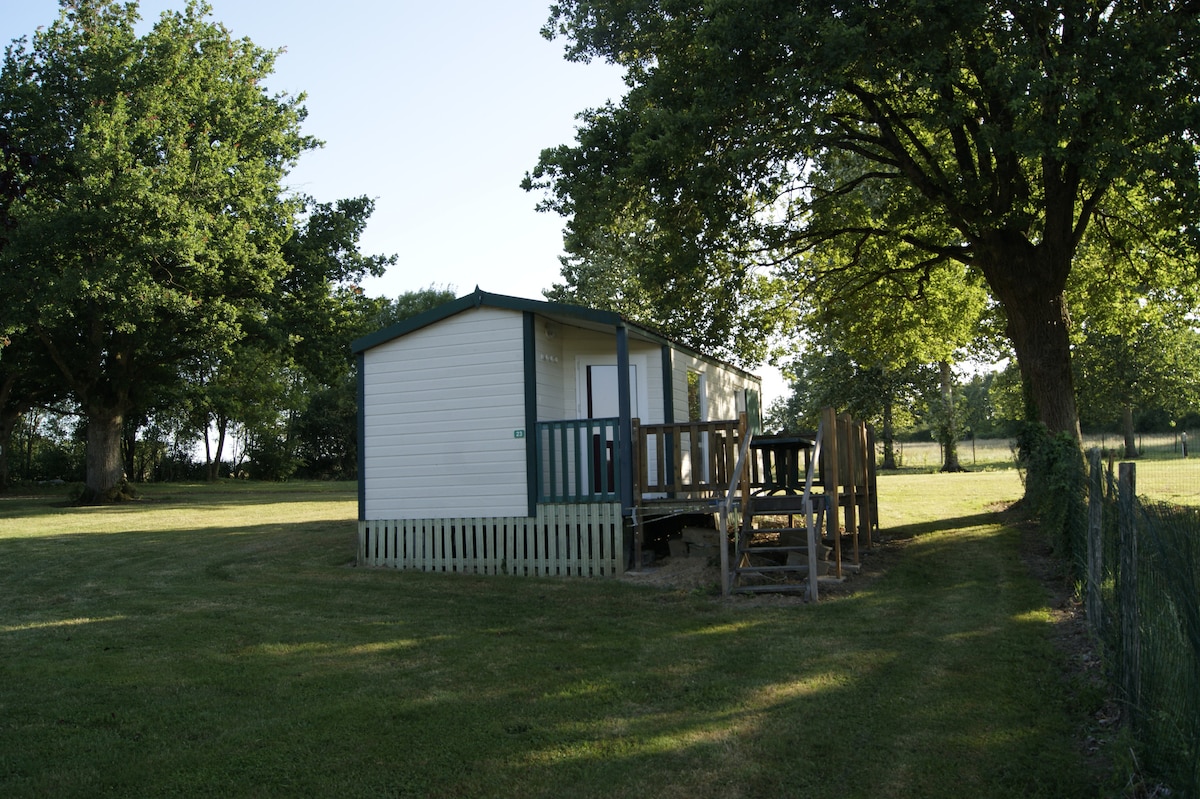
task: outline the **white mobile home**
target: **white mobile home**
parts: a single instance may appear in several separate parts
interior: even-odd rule
[[[747,423],[754,427],[759,413],[760,380],[744,370],[688,349],[612,312],[486,293],[480,290],[354,342],[359,382],[359,560],[366,565],[492,573],[611,575],[623,570],[628,554],[624,536],[639,508],[649,503],[710,503],[728,474]]]

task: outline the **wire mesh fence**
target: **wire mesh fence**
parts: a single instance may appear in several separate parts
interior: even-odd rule
[[[1123,717],[1140,747],[1143,766],[1167,781],[1180,796],[1200,797],[1200,500],[1200,488],[1190,465],[1179,466],[1182,456],[1174,462],[1104,463],[1098,449],[1089,452],[1089,497],[1086,523],[1071,525],[1087,538],[1076,547],[1089,622],[1105,650],[1112,678],[1123,701]]]
[[[1171,433],[1135,434],[1134,441],[1137,458],[1137,493],[1145,501],[1194,506],[1200,504],[1200,430],[1179,430]],[[1099,449],[1107,469],[1113,469],[1115,462],[1127,456],[1125,441],[1122,437],[1111,434],[1084,435],[1084,450]]]

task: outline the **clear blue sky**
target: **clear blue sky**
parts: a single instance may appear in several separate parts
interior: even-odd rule
[[[461,296],[479,286],[487,291],[535,299],[559,277],[563,219],[533,210],[540,195],[523,192],[518,185],[544,148],[574,141],[576,113],[620,98],[624,90],[619,69],[605,63],[577,64],[564,60],[562,40],[546,41],[539,32],[549,15],[549,0],[210,0],[214,19],[264,48],[285,48],[268,88],[292,94],[304,92],[309,113],[304,131],[325,141],[325,148],[305,154],[289,179],[290,187],[325,202],[366,194],[378,203],[361,244],[367,254],[397,254],[398,262],[384,277],[365,284],[368,294],[391,296],[433,285],[452,288]],[[30,35],[59,16],[58,0],[0,0],[0,42]],[[143,0],[138,6],[147,28],[165,10],[181,10],[187,0]],[[762,367],[767,402],[785,391],[777,370]]]
[[[523,192],[518,185],[543,148],[573,141],[576,113],[620,97],[623,87],[618,69],[605,64],[575,65],[564,60],[562,41],[546,42],[538,33],[549,14],[550,0],[210,0],[214,19],[261,46],[286,49],[268,86],[273,91],[308,94],[306,132],[325,141],[325,148],[305,154],[289,179],[290,187],[325,201],[364,194],[378,203],[363,240],[363,252],[400,256],[386,277],[367,283],[368,294],[389,296],[435,284],[466,293],[478,285],[486,290],[536,299],[559,276],[562,218],[533,210],[539,196]],[[58,0],[0,0],[0,39],[6,44],[52,22],[59,14]],[[187,0],[144,0],[138,5],[146,26],[167,10],[182,10]]]

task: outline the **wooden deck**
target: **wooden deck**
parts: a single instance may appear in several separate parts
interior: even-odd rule
[[[723,563],[726,590],[753,572],[774,574],[775,589],[757,587],[752,590],[805,590],[815,599],[817,582],[807,576],[828,573],[833,580],[859,565],[862,549],[870,547],[878,521],[872,436],[867,426],[826,409],[817,434],[751,435],[745,419],[663,424],[630,422],[632,462],[624,466],[620,457],[622,436],[618,419],[594,419],[539,422],[535,433],[538,456],[536,494],[538,506],[561,504],[587,505],[621,502],[634,530],[633,553],[642,552],[646,524],[655,519],[684,514],[712,514],[734,543],[734,564]],[[793,555],[812,551],[821,557],[798,563]],[[809,540],[802,543],[778,543],[801,535]],[[635,570],[641,555],[633,556]]]
[[[718,527],[733,535],[733,563],[727,563],[722,551],[723,591],[804,591],[815,601],[820,580],[839,580],[860,566],[862,550],[871,546],[878,521],[872,434],[866,425],[826,409],[818,433],[750,436],[744,419],[702,423],[634,425],[635,553],[641,550],[645,519],[690,511],[718,514]]]

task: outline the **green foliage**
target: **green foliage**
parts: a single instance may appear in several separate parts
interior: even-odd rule
[[[1017,456],[1025,486],[1025,510],[1039,520],[1040,529],[1050,541],[1058,558],[1078,576],[1083,569],[1086,552],[1079,549],[1079,543],[1087,539],[1080,534],[1080,525],[1086,525],[1087,474],[1084,459],[1077,440],[1063,433],[1051,434],[1041,424],[1025,423],[1017,434]]]
[[[1143,245],[1188,262],[1200,198],[1195,141],[1198,107],[1194,89],[1200,19],[1164,0],[1145,6],[1047,5],[1037,2],[936,2],[794,4],[770,0],[697,4],[567,0],[554,5],[544,35],[565,38],[571,60],[605,59],[624,66],[629,90],[620,102],[583,112],[575,143],[545,150],[524,185],[546,193],[541,207],[565,216],[567,251],[587,258],[617,232],[637,233],[637,271],[698,290],[725,276],[757,275],[785,281],[790,298],[845,292],[884,293],[890,278],[918,286],[954,265],[982,279],[1016,356],[1035,417],[1054,430],[1078,435],[1064,292],[1079,246],[1091,235],[1129,251]],[[851,264],[821,256],[829,245],[852,258]],[[1128,272],[1127,261],[1109,265]]]
[[[190,376],[192,425],[207,437],[210,430],[216,433],[216,447],[209,454],[209,478],[213,480],[223,459],[226,435],[238,432],[248,443],[245,455],[253,460],[254,475],[270,479],[285,479],[304,467],[308,457],[324,460],[333,444],[308,409],[310,402],[330,391],[345,393],[352,365],[347,342],[373,329],[388,306],[387,300],[365,297],[359,284],[366,276],[380,276],[396,256],[363,256],[358,242],[374,209],[374,202],[363,196],[324,204],[305,197],[295,220],[295,234],[284,244],[283,253],[289,269],[259,313],[245,319],[246,338]],[[339,463],[344,467],[347,452],[353,454],[353,394],[350,388],[349,435],[341,437]],[[339,423],[343,433],[347,430],[345,418]],[[325,468],[313,461],[313,471]],[[324,443],[307,436],[326,437]]]
[[[84,442],[78,418],[65,405],[55,408],[31,408],[26,412],[15,416],[8,440],[5,444],[9,480],[16,484],[51,481],[80,482],[85,478]]]
[[[876,425],[882,425],[886,407],[890,402],[895,423],[899,428],[911,425],[917,402],[936,388],[936,374],[927,365],[887,370],[878,365],[864,366],[854,361],[845,350],[834,347],[812,347],[787,366],[792,391],[772,412],[773,425],[782,429],[797,430],[814,430],[822,408],[831,407]]]
[[[716,270],[711,273],[679,268],[673,257],[664,259],[662,251],[646,243],[658,237],[654,226],[635,231],[623,222],[616,229],[599,232],[585,244],[576,244],[571,255],[561,258],[564,281],[543,292],[548,300],[613,311],[697,350],[744,365],[759,363],[766,357],[772,338],[791,330],[795,324],[795,311],[789,298],[787,283],[750,269],[735,260],[711,254],[707,257]]]
[[[220,356],[244,335],[244,318],[258,309],[288,268],[280,250],[289,233],[294,203],[283,198],[283,178],[303,151],[317,144],[298,129],[305,113],[299,98],[268,94],[263,85],[277,54],[231,34],[209,18],[209,6],[192,1],[183,12],[166,13],[144,36],[136,34],[137,6],[108,0],[80,0],[66,5],[58,20],[8,48],[0,78],[0,117],[3,121],[3,183],[16,189],[4,194],[5,241],[0,253],[0,316],[40,339],[89,421],[88,488],[101,496],[120,481],[119,432],[124,414],[143,404],[158,387],[177,385],[186,366]]]
[[[270,481],[286,481],[295,474],[300,465],[297,454],[288,446],[287,441],[269,431],[265,430],[251,437],[245,453],[246,459],[238,470],[238,475],[243,474],[252,479]]]
[[[1005,414],[1003,394],[1004,389],[1001,373],[988,372],[984,374],[974,374],[960,389],[963,433],[980,438],[1005,438],[1015,434],[1019,417]]]
[[[1080,260],[1078,285],[1073,293],[1079,323],[1073,332],[1075,355],[1073,362],[1080,398],[1081,421],[1092,427],[1114,428],[1120,424],[1128,442],[1132,440],[1136,416],[1156,410],[1171,420],[1178,420],[1189,411],[1200,407],[1200,333],[1197,329],[1196,313],[1200,306],[1200,294],[1183,261],[1161,262],[1154,251],[1132,255],[1090,252]],[[1136,278],[1113,272],[1107,266],[1118,257],[1136,263]]]
[[[349,360],[348,341],[369,332],[370,318],[378,303],[365,297],[359,284],[368,276],[379,276],[396,261],[396,256],[365,256],[359,250],[359,242],[376,205],[368,197],[358,197],[320,204],[305,197],[305,207],[296,220],[296,232],[283,246],[283,256],[289,267],[287,274],[280,280],[269,310],[267,323],[287,354],[308,379],[322,385],[336,384],[344,377]]]
[[[24,428],[23,417],[37,409],[54,406],[65,398],[65,388],[54,371],[46,368],[48,355],[40,342],[28,336],[18,336],[14,339],[0,338],[0,492],[6,488],[12,474],[28,476],[33,470],[31,463],[32,450],[13,438]]]
[[[440,287],[431,285],[423,289],[405,292],[391,301],[384,301],[373,317],[363,318],[364,325],[356,335],[360,336],[387,327],[454,300],[456,296],[451,287]]]
[[[357,476],[357,418],[356,383],[351,376],[338,385],[323,387],[309,394],[304,408],[296,418],[293,431],[296,444],[296,455],[302,466],[299,471],[305,476],[338,479],[352,479]]]

